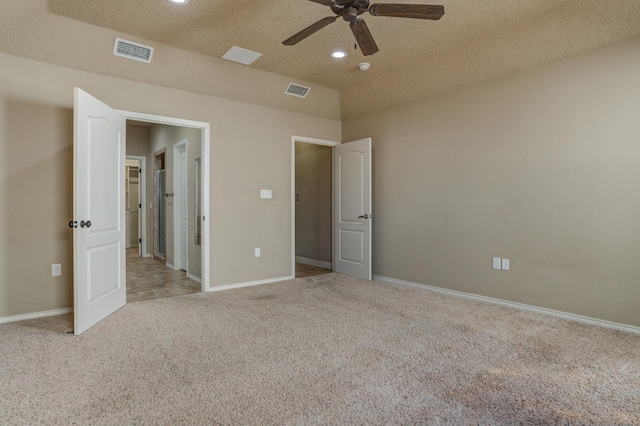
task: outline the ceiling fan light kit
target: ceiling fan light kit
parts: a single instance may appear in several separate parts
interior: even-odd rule
[[[308,0],[329,7],[336,16],[325,17],[282,42],[286,46],[294,45],[332,23],[340,16],[348,23],[364,56],[374,55],[379,50],[364,20],[358,16],[368,11],[373,16],[419,19],[438,20],[444,15],[444,6],[438,5],[398,4],[376,4],[370,5],[370,0]]]

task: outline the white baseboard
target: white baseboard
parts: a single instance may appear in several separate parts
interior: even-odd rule
[[[186,274],[187,278],[191,279],[192,280],[201,284],[202,284],[202,282],[201,278],[198,277],[187,272]]]
[[[412,282],[411,282],[377,275],[373,275],[374,280],[389,282],[390,283],[415,287],[429,290],[453,296],[462,297],[479,301],[501,305],[513,308],[520,309],[580,322],[604,327],[617,330],[640,334],[640,327],[607,321],[575,314],[514,302],[453,290]]]
[[[221,291],[239,288],[266,284],[284,281],[296,279],[292,276],[287,276],[285,277],[281,277],[262,280],[256,281],[233,284],[228,285],[216,286],[211,287],[206,291],[210,292]]]
[[[304,264],[323,268],[327,269],[332,270],[332,263],[330,262],[326,262],[314,259],[296,256],[295,259],[296,262]]]
[[[37,312],[26,314],[17,315],[5,317],[0,317],[0,324],[13,322],[26,320],[60,315],[67,314],[73,312],[73,308],[63,308],[61,309],[51,310],[47,311]]]
[[[165,266],[166,266],[171,269],[173,270],[177,270],[178,268],[177,269],[174,265],[167,262],[165,262]]]

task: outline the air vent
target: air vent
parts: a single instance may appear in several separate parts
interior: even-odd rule
[[[232,46],[221,58],[227,60],[234,62],[241,63],[239,64],[249,65],[262,56],[262,54],[257,52],[235,46]]]
[[[305,98],[309,92],[311,88],[304,86],[299,85],[292,83],[290,83],[285,92],[285,94],[302,98]]]
[[[143,45],[129,41],[118,38],[116,38],[115,41],[113,54],[118,56],[143,62],[150,63],[152,56],[153,52],[153,48],[148,46]]]

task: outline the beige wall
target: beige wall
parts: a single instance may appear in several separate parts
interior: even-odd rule
[[[71,307],[72,301],[71,231],[66,227],[72,212],[72,121],[73,87],[77,85],[115,108],[211,123],[211,188],[210,221],[211,285],[215,286],[289,276],[291,261],[291,138],[293,134],[332,140],[339,139],[342,129],[339,121],[109,77],[0,54],[0,150],[3,167],[0,171],[0,261],[5,263],[0,273],[0,317]],[[63,277],[51,278],[50,264],[63,262]],[[270,200],[260,200],[260,188],[272,188],[274,197]],[[253,247],[262,247],[262,258],[253,257]]]
[[[72,243],[73,231],[66,225],[73,217],[71,191],[73,175],[72,153],[73,133],[73,113],[71,109],[42,104],[31,99],[1,96],[1,100],[4,124],[1,145],[3,166],[0,170],[0,216],[2,220],[0,224],[0,258],[4,264],[0,276],[0,317],[25,313],[44,311],[72,306],[73,300],[71,289],[73,281],[72,258]],[[51,265],[55,263],[61,263],[63,275],[59,277],[51,277]]]
[[[374,274],[534,305],[640,327],[640,78],[640,39],[635,39],[506,77],[344,122],[343,141],[372,136],[374,155]],[[492,255],[511,259],[510,272],[491,270]]]
[[[331,237],[332,228],[331,217],[331,203],[332,193],[331,189],[332,177],[332,147],[303,143],[295,143],[295,192],[300,195],[300,200],[295,203],[295,242],[296,256],[330,263],[332,262]]]

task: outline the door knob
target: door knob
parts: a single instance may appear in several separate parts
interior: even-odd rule
[[[80,227],[83,228],[90,228],[91,226],[91,221],[86,221],[82,220],[80,223]]]
[[[74,229],[72,228],[77,228],[78,226],[78,225],[77,221],[72,221],[74,220],[70,221],[69,220],[68,227]]]
[[[357,218],[365,219],[369,219],[370,215],[369,217],[369,214],[365,214],[360,216]]]

